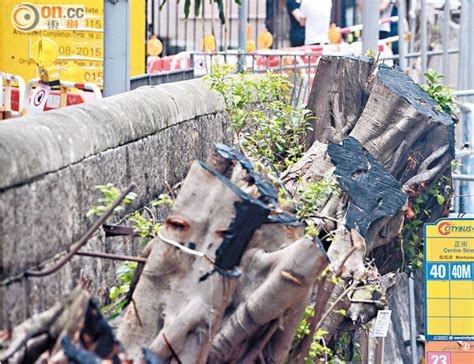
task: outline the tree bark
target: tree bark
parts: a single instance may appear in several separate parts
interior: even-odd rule
[[[314,83],[317,87],[312,88],[309,98],[307,108],[313,112],[315,118],[312,122],[313,131],[306,142],[310,146],[316,141],[327,143],[340,143],[348,134],[358,120],[368,98],[370,89],[369,77],[375,68],[373,59],[366,57],[342,57],[322,56],[319,61]]]

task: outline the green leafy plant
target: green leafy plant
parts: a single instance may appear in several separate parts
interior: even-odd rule
[[[211,88],[222,94],[226,103],[230,121],[230,129],[234,134],[238,146],[249,156],[258,161],[269,163],[280,173],[284,171],[299,160],[304,154],[305,142],[308,132],[312,131],[310,112],[300,107],[296,108],[289,103],[289,93],[291,89],[291,84],[286,76],[268,72],[263,75],[256,75],[245,73],[234,74],[235,68],[228,65],[214,65],[211,72],[206,79]],[[289,198],[284,190],[280,188],[279,199],[280,205],[295,208],[298,219],[308,224],[305,232],[308,237],[320,235],[312,220],[318,210],[331,193],[338,192],[336,180],[305,181],[300,179],[295,198]]]
[[[244,150],[256,159],[264,158],[275,166],[278,170],[283,171],[298,161],[302,156],[304,152],[304,138],[311,129],[309,112],[301,108],[293,108],[293,106],[281,101],[277,100],[272,103],[271,111],[269,109],[270,117],[264,112],[257,113],[252,120],[243,134],[241,143]]]
[[[451,167],[452,171],[456,171],[458,169],[459,165],[460,165],[458,160],[454,159],[451,162]]]
[[[319,359],[328,357],[328,359],[332,358],[332,351],[321,343],[324,336],[328,333],[324,330],[320,330],[316,332],[311,343],[308,354],[305,358],[304,361],[305,364],[313,364],[319,361]],[[306,336],[310,335],[310,327],[308,321],[310,317],[314,317],[314,305],[310,305],[305,308],[304,318],[300,322],[296,331],[294,339],[292,345],[292,350],[294,350]]]
[[[270,71],[262,75],[246,73],[236,73],[236,68],[229,65],[224,65],[216,64],[211,67],[211,73],[204,77],[211,88],[219,92],[224,98],[231,122],[231,130],[238,134],[247,124],[248,120],[256,115],[261,116],[252,105],[259,104],[264,107],[269,106],[264,104],[277,100],[288,99],[291,85],[287,77],[274,73]]]
[[[141,244],[142,245],[146,244],[149,240],[151,238],[155,237],[159,232],[161,227],[161,223],[156,223],[151,219],[146,217],[143,213],[137,212],[128,219],[131,223],[134,231],[139,234],[139,236],[144,239]]]
[[[442,84],[443,77],[445,76],[438,74],[435,70],[431,69],[423,75],[426,79],[426,84],[420,86],[422,89],[428,92],[428,93],[438,104],[436,108],[439,111],[443,110],[450,114],[454,116],[458,114],[459,112],[455,96],[450,88]]]
[[[319,231],[315,225],[315,224],[311,222],[307,224],[307,225],[305,228],[305,235],[309,238],[311,239],[316,236],[319,236]]]
[[[174,202],[173,198],[168,194],[162,193],[164,194],[160,194],[158,199],[154,200],[150,203],[151,207],[155,207],[154,208],[162,206],[172,207]]]
[[[314,219],[318,217],[317,213],[324,203],[332,193],[340,194],[337,182],[335,179],[324,178],[318,181],[314,180],[305,181],[304,178],[300,177],[298,183],[296,196],[289,198],[285,189],[280,188],[279,193],[279,205],[287,209],[289,207],[295,210],[296,215],[299,220],[306,223],[305,234],[307,237],[311,238],[319,235],[319,232],[314,224]],[[332,233],[328,238],[328,239],[332,239]]]
[[[113,286],[110,291],[109,296],[111,303],[101,309],[102,312],[107,313],[111,320],[117,317],[120,313],[124,307],[127,302],[126,299],[126,295],[130,289],[130,285],[132,281],[137,264],[136,262],[125,262],[118,267],[116,271],[116,276],[118,280],[119,284],[118,286]]]
[[[222,94],[226,103],[230,121],[230,129],[234,134],[236,142],[243,151],[257,160],[264,160],[270,163],[280,172],[284,170],[300,159],[304,151],[304,141],[311,128],[310,123],[311,117],[309,111],[302,108],[294,108],[290,102],[291,84],[286,76],[270,72],[260,75],[245,73],[234,74],[235,68],[227,65],[214,65],[211,72],[206,78],[211,88]]]
[[[143,239],[140,245],[145,245],[152,238],[158,235],[159,232],[162,225],[160,222],[155,222],[155,219],[150,210],[150,208],[145,207],[143,212],[138,211],[128,218],[128,220],[131,224],[135,232]],[[167,194],[160,194],[158,199],[154,200],[149,204],[151,208],[156,208],[163,206],[172,207],[174,202],[171,196]],[[146,214],[151,215],[151,217],[147,217]]]
[[[369,49],[366,54],[367,57],[374,59],[377,57],[377,53],[372,49]]]
[[[96,216],[100,216],[104,214],[118,199],[122,193],[121,191],[112,184],[110,183],[104,185],[99,185],[95,186],[98,190],[102,192],[103,196],[98,199],[98,205],[90,209],[86,214],[87,217]],[[134,192],[130,192],[123,201],[121,205],[114,210],[114,214],[120,212],[124,210],[124,204],[131,204],[135,200],[137,196]]]
[[[339,193],[338,185],[335,179],[324,178],[318,181],[314,180],[306,181],[300,176],[297,192],[298,197],[295,201],[297,208],[297,217],[302,221],[311,220],[322,205],[332,193]]]
[[[164,193],[159,195],[158,199],[154,200],[147,206],[140,210],[126,216],[124,220],[132,226],[134,231],[141,237],[140,246],[144,246],[154,237],[158,234],[162,225],[161,222],[156,222],[152,210],[154,208],[159,208],[163,206],[170,207],[173,205],[173,198],[169,195]],[[109,292],[110,304],[102,308],[102,312],[106,313],[110,319],[117,317],[126,303],[125,297],[129,290],[137,264],[136,262],[127,262],[120,265],[116,272],[116,276],[118,284],[112,287]],[[112,206],[122,193],[122,192],[111,183],[95,186],[103,194],[98,200],[98,205],[90,209],[86,215],[89,216],[101,215]],[[124,210],[123,204],[129,204],[135,200],[137,196],[135,193],[129,193],[123,201],[122,205],[116,208],[115,212]]]
[[[443,206],[446,202],[445,196],[449,195],[451,187],[447,183],[447,177],[441,177],[438,181],[427,188],[424,192],[414,199],[411,200],[412,219],[406,219],[401,233],[403,239],[402,244],[404,258],[403,267],[408,271],[421,269],[423,265],[423,225],[426,218],[430,219],[432,211],[429,207],[434,205]]]

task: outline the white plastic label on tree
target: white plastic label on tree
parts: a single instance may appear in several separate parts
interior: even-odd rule
[[[375,337],[386,337],[388,332],[389,325],[391,321],[391,310],[379,310],[377,316],[372,336]]]
[[[50,87],[46,85],[41,84],[36,88],[34,90],[31,95],[31,96],[28,109],[30,114],[39,113],[43,112],[44,110],[45,105],[49,95],[50,89]]]

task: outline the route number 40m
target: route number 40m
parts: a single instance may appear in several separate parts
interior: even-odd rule
[[[445,263],[435,263],[428,265],[428,279],[440,280],[444,280],[448,279],[448,273],[450,273],[449,279],[454,280],[472,280],[472,267],[471,263],[452,263],[449,265]],[[449,266],[449,272],[447,271]]]

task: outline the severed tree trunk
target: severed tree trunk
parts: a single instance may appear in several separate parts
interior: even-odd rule
[[[317,117],[310,145],[303,158],[280,177],[291,194],[297,194],[301,178],[309,182],[328,178],[337,179],[340,193],[332,193],[314,215],[313,222],[320,232],[321,240],[306,238],[303,225],[279,207],[276,189],[268,180],[257,172],[246,158],[227,146],[216,145],[207,162],[197,162],[193,164],[161,232],[147,247],[147,261],[116,334],[125,349],[122,357],[137,360],[152,355],[156,363],[285,363],[303,363],[314,333],[320,329],[326,330],[325,341],[337,352],[341,335],[353,337],[356,330],[369,321],[387,304],[386,293],[396,282],[395,271],[406,266],[403,255],[402,226],[414,218],[411,206],[414,200],[444,176],[450,184],[450,163],[454,156],[454,138],[453,121],[446,113],[436,111],[436,104],[420,87],[398,69],[393,69],[365,58],[322,57],[308,107]],[[294,333],[309,303],[315,303],[315,315],[310,320],[310,335],[291,348]],[[422,218],[434,220],[446,213],[446,207],[430,202],[431,216]],[[447,202],[449,193],[443,190]]]
[[[370,90],[369,78],[375,67],[373,59],[366,57],[320,57],[314,83],[316,87],[312,87],[308,102],[308,107],[313,113],[316,118],[312,121],[313,132],[308,138],[307,142],[310,147],[315,140],[327,143],[340,143],[357,122],[365,106]]]
[[[414,218],[409,214],[411,201],[443,176],[450,176],[450,163],[454,156],[454,122],[447,113],[437,111],[435,102],[417,85],[397,68],[393,69],[383,64],[377,67],[377,73],[367,75],[367,83],[363,83],[365,74],[356,73],[360,82],[354,83],[354,77],[338,77],[336,92],[329,96],[322,91],[333,89],[335,84],[331,79],[328,84],[314,82],[319,91],[314,91],[308,106],[317,116],[320,111],[320,105],[330,104],[333,114],[334,99],[344,99],[344,90],[353,89],[355,84],[361,86],[353,92],[361,101],[354,106],[364,105],[357,120],[343,107],[336,124],[323,118],[315,135],[316,140],[335,142],[344,137],[343,146],[347,144],[349,149],[339,151],[339,160],[348,159],[343,173],[339,173],[334,153],[340,146],[315,142],[302,159],[283,176],[284,181],[291,186],[302,175],[308,180],[317,180],[335,174],[344,193],[342,198],[332,195],[319,215],[337,217],[339,224],[329,220],[320,220],[318,225],[328,233],[332,231],[336,233],[335,241],[329,246],[328,253],[331,259],[337,263],[354,245],[354,237],[346,231],[355,224],[362,238],[365,251],[358,247],[359,255],[354,255],[345,262],[346,281],[353,279],[367,281],[367,269],[364,258],[373,254],[375,248],[391,256],[392,260],[402,261],[398,253],[402,241],[400,233],[406,219]],[[349,310],[348,317],[355,324],[368,322],[373,316],[366,313],[374,310],[367,304],[350,304],[347,300],[344,309]],[[334,337],[347,318],[332,313],[324,324],[328,339]],[[335,58],[323,57],[320,64],[327,69],[346,63],[348,68],[353,67],[351,62]],[[391,274],[384,277],[371,274],[378,278],[382,293],[394,284]],[[431,220],[435,220],[446,213],[446,208],[441,208],[435,203],[428,207],[432,209]],[[365,152],[357,151],[358,143],[363,146]],[[366,101],[364,96],[370,87],[370,93]],[[363,153],[367,155],[367,161],[360,158]],[[410,198],[404,206],[405,194]],[[398,265],[392,265],[392,269],[402,268]],[[327,291],[330,287],[324,287],[322,291]]]
[[[216,257],[214,266],[209,260],[194,257],[163,243],[163,238],[156,238],[150,257],[133,297],[136,306],[130,306],[118,334],[130,357],[136,357],[143,346],[149,347],[163,360],[172,360],[177,357],[184,363],[252,362],[264,352],[268,362],[283,362],[290,345],[294,331],[309,300],[313,285],[328,262],[322,247],[303,235],[303,229],[293,218],[277,211],[276,190],[254,171],[249,161],[227,147],[218,145],[211,155],[209,164],[194,162],[162,231],[163,237],[188,246],[193,243],[193,248],[209,257]],[[235,273],[239,264],[242,274],[239,278]],[[215,274],[207,274],[217,269]]]

